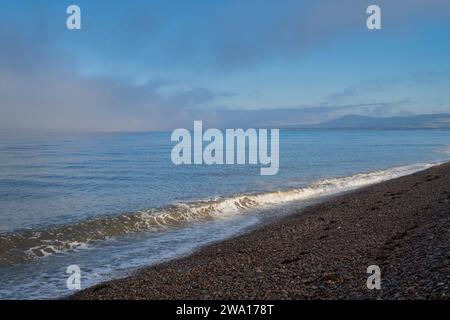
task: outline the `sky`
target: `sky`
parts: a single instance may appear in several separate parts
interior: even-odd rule
[[[183,127],[191,128],[194,120],[203,120],[207,127],[271,127],[322,122],[348,114],[388,117],[402,115],[450,112],[450,1],[446,0],[328,0],[266,1],[250,0],[133,0],[123,1],[101,0],[3,0],[0,5],[0,130],[139,131],[160,131]],[[366,26],[367,8],[371,3],[381,7],[382,30],[368,30]],[[81,30],[67,30],[66,25],[66,7],[74,4],[81,8]]]

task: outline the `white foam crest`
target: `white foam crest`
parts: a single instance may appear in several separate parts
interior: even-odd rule
[[[368,173],[362,173],[350,176],[339,178],[324,179],[303,188],[298,188],[284,191],[264,193],[256,196],[256,201],[261,205],[275,205],[295,201],[306,200],[322,196],[326,196],[352,190],[362,187],[381,182],[417,172],[434,166],[434,164],[415,164],[412,165],[397,167],[385,170],[381,170]]]
[[[305,187],[257,194],[249,194],[239,195],[227,198],[218,198],[188,203],[180,203],[165,208],[144,210],[128,215],[123,215],[82,222],[78,224],[45,231],[33,231],[29,234],[15,234],[5,238],[0,238],[0,247],[4,252],[0,256],[0,265],[6,263],[39,257],[43,257],[69,250],[83,249],[90,243],[129,233],[156,230],[162,230],[175,226],[180,226],[190,222],[217,219],[224,219],[237,215],[274,206],[287,204],[291,202],[306,200],[332,195],[407,175],[429,168],[437,164],[414,164],[366,173],[362,173],[345,177],[324,179]],[[22,250],[25,255],[16,254]]]
[[[403,176],[427,169],[436,164],[414,164],[366,173],[362,173],[350,176],[336,178],[324,179],[314,183],[307,187],[256,194],[252,194],[240,195],[228,198],[221,198],[202,202],[179,204],[177,206],[178,210],[176,216],[171,216],[174,221],[195,221],[206,217],[215,218],[226,218],[238,214],[242,214],[250,210],[260,209],[270,206],[274,206],[284,204],[295,201],[307,200],[323,196],[327,196],[351,190]]]

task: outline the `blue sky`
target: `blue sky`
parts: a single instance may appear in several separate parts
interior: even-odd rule
[[[27,129],[126,131],[165,130],[180,127],[191,127],[194,119],[205,121],[208,126],[280,126],[324,121],[350,113],[379,116],[391,116],[418,113],[450,112],[450,0],[312,1],[201,0],[181,1],[145,1],[67,0],[16,1],[2,1],[0,15],[0,129]],[[378,4],[382,11],[382,30],[370,31],[366,28],[366,9],[369,4]],[[66,29],[66,6],[79,4],[82,14],[82,30],[70,31]]]

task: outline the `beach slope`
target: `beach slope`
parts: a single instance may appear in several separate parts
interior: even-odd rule
[[[103,283],[79,292],[68,299],[450,299],[450,164],[443,164],[418,173],[385,182],[335,197],[325,202],[315,205],[243,235],[204,248],[187,257],[142,269],[132,276]],[[368,290],[366,283],[368,275],[366,271],[369,265],[378,265],[381,270],[381,290]]]

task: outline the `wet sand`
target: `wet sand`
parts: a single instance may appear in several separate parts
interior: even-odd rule
[[[77,293],[68,299],[450,299],[450,162],[418,173],[378,184],[335,197],[325,202],[307,208],[248,233],[205,247],[189,256],[142,269],[127,278],[108,281]],[[369,265],[378,265],[381,270],[381,290],[368,290],[366,284],[368,275],[366,271]]]

